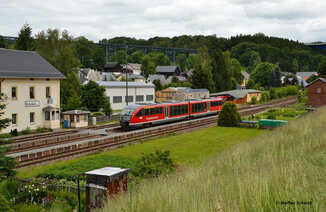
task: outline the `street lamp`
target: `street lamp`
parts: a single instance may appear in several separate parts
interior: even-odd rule
[[[126,59],[126,63],[125,61],[126,65],[125,63],[126,73],[126,105],[128,105],[128,79],[127,66],[128,62],[127,64],[127,48],[128,48],[126,44],[125,47],[126,55],[125,53]]]

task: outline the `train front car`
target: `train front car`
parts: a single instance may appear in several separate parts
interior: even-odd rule
[[[123,128],[128,129],[129,127],[130,121],[135,112],[139,107],[139,105],[127,105],[129,106],[125,107],[121,113],[120,120],[120,126]]]

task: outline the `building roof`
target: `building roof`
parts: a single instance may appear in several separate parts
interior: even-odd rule
[[[281,76],[294,75],[294,73],[290,72],[281,72]]]
[[[62,113],[62,114],[75,115],[89,114],[92,112],[88,111],[76,110],[70,110],[72,111],[67,111]]]
[[[178,67],[179,66],[157,66],[156,69],[156,73],[174,73],[175,71]]]
[[[109,72],[101,72],[102,77],[102,81],[110,81],[113,80],[113,81],[117,80],[113,73]],[[105,79],[106,76],[106,80]]]
[[[65,79],[65,76],[37,53],[33,51],[24,51],[16,50],[0,49],[0,77],[9,78],[42,78],[61,79]]]
[[[203,93],[208,93],[210,92],[206,89],[194,89],[187,87],[169,87],[170,89],[174,89],[178,91],[180,93],[194,93],[198,92]]]
[[[326,83],[326,79],[324,78],[317,78],[317,79],[311,82],[307,85],[305,86],[307,87],[319,80],[320,80],[325,83]]]
[[[122,66],[117,62],[110,62],[106,63],[106,64],[104,68],[113,68],[117,66],[121,66],[120,67]]]
[[[232,96],[236,98],[241,98],[245,97],[248,93],[261,93],[261,91],[252,89],[245,89],[243,90],[233,90],[227,91],[216,93],[210,94],[210,96],[217,96],[224,95],[228,95]]]
[[[146,78],[140,75],[132,74],[128,74],[128,78],[133,79],[144,79]],[[119,76],[127,77],[126,76],[126,74],[124,73]]]
[[[298,72],[297,71],[296,76],[305,77],[309,77],[313,75],[317,75],[316,76],[318,75],[317,72]]]
[[[242,71],[243,77],[244,75],[244,80],[249,80],[250,78],[250,74],[245,71]]]
[[[128,63],[128,67],[129,66],[134,70],[141,70],[141,64],[135,63]]]
[[[124,81],[97,81],[97,83],[101,86],[103,86],[109,88],[125,88],[126,86],[126,82]],[[128,83],[128,87],[131,88],[155,88],[154,84],[150,83],[132,82],[129,81]],[[86,82],[83,84],[87,84],[87,80]]]

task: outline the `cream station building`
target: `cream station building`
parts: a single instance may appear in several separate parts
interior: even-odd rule
[[[2,118],[8,118],[12,119],[11,125],[5,129],[1,131],[1,133],[8,132],[15,129],[19,131],[26,129],[28,127],[32,130],[42,127],[55,129],[56,128],[60,128],[60,79],[65,79],[64,75],[50,64],[36,52],[28,51],[20,51],[16,50],[0,49],[0,92],[4,94],[0,103],[1,104],[6,104],[6,108],[3,112]]]

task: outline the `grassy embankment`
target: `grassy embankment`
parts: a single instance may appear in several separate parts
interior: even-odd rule
[[[222,152],[210,157],[202,163],[185,168],[182,172],[160,177],[152,180],[144,181],[130,192],[115,199],[110,199],[103,211],[218,211],[220,208],[225,211],[326,211],[326,152],[326,107],[316,112],[293,121],[276,131],[270,131],[255,139],[251,142],[244,142],[227,151]],[[295,201],[312,201],[311,205],[299,204]],[[278,201],[291,201],[297,204],[277,204]]]
[[[137,160],[144,153],[152,153],[158,149],[163,151],[168,150],[170,151],[172,160],[178,165],[183,165],[201,160],[206,157],[216,152],[228,149],[234,145],[258,136],[265,131],[256,129],[234,128],[216,127],[196,131],[192,133],[171,136],[167,136],[146,140],[134,145],[124,146],[124,147],[80,158],[55,162],[51,164],[18,169],[18,178],[31,178],[40,174],[43,173],[49,174],[56,178],[62,178],[73,179],[77,174],[97,168],[100,168],[109,165],[132,168]]]

